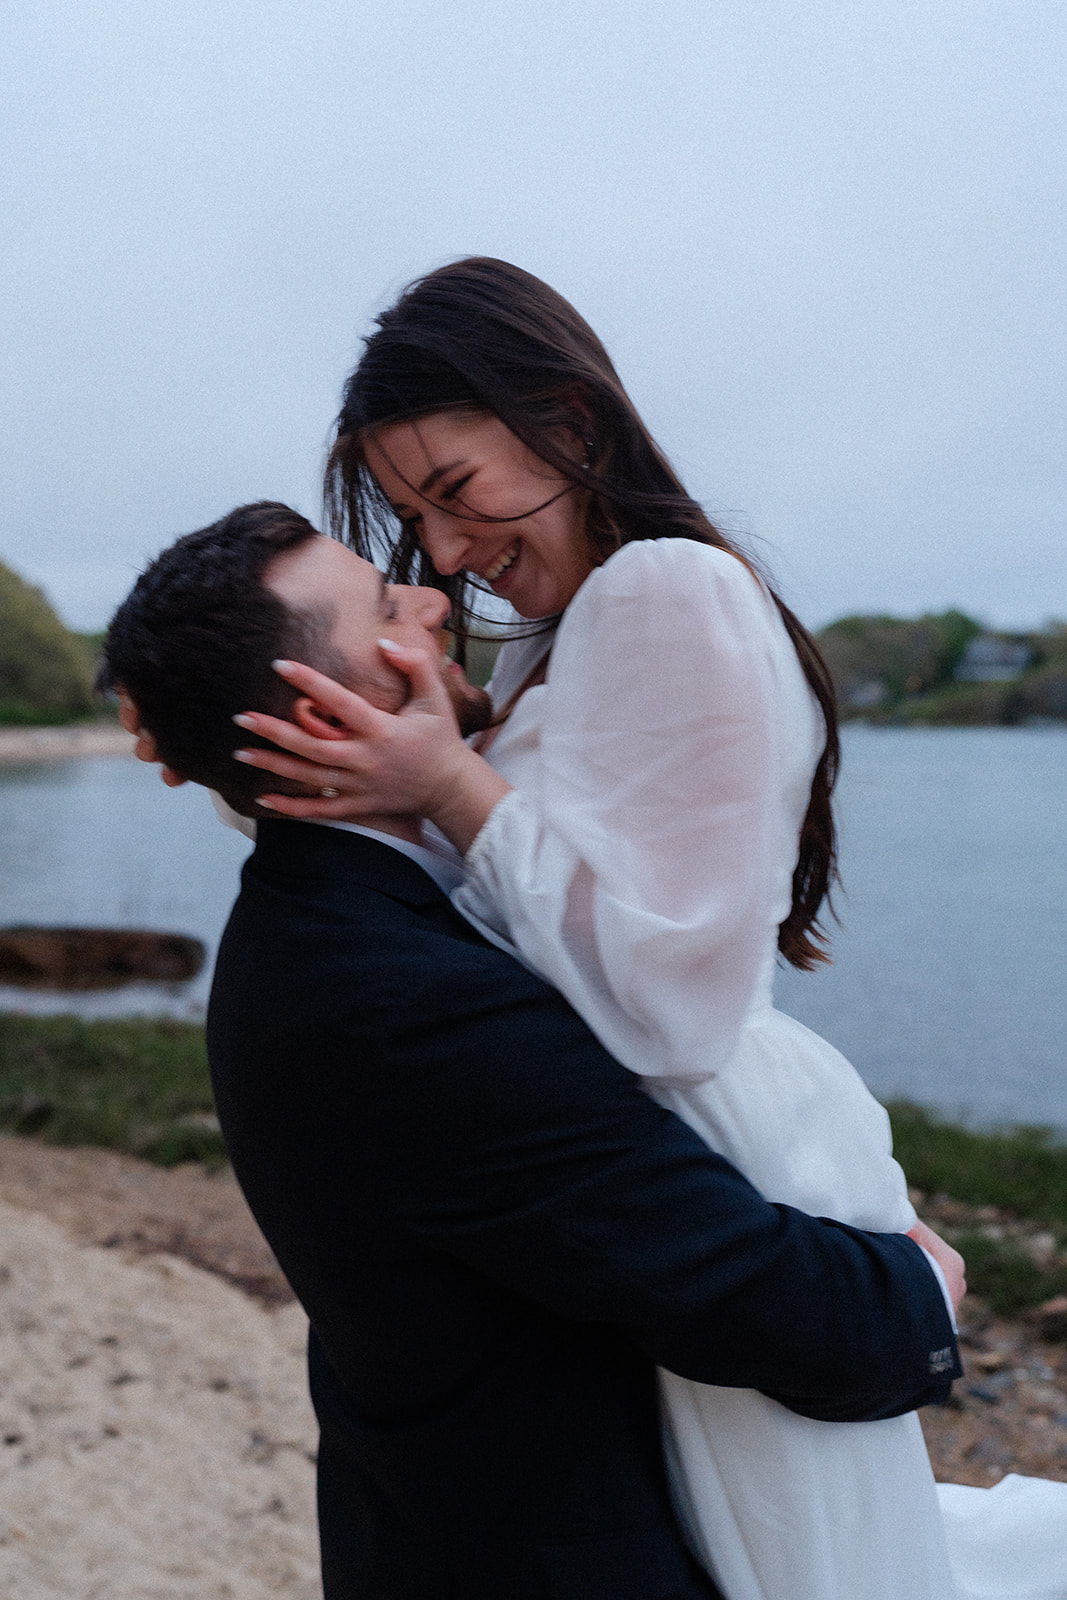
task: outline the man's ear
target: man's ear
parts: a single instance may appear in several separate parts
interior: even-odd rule
[[[329,711],[310,697],[301,696],[294,702],[291,713],[292,720],[306,733],[320,739],[341,740],[351,737],[351,730],[346,727],[334,713]]]

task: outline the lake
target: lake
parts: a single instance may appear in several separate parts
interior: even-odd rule
[[[843,877],[832,967],[811,975],[782,971],[777,1002],[845,1051],[878,1097],[905,1096],[974,1123],[1038,1122],[1067,1131],[1067,728],[975,729],[880,729],[847,727],[839,809]],[[153,772],[129,758],[85,759],[0,770],[0,921],[147,927],[196,934],[214,948],[234,894],[248,842],[218,824],[202,790],[166,790]],[[209,970],[187,985],[139,987],[67,999],[0,987],[0,1009],[71,1010],[94,1016],[135,1012],[202,1017],[210,980]]]
[[[240,867],[250,847],[246,838],[218,824],[206,792],[192,785],[169,791],[151,769],[129,757],[109,757],[0,768],[0,922],[139,927],[193,934],[206,942],[211,955],[203,973],[186,985],[134,985],[117,991],[60,997],[0,985],[0,1008],[39,1012],[74,1010],[85,1016],[149,1013],[201,1019],[207,1002],[214,950],[238,887]]]
[[[1067,728],[898,729],[847,727],[839,809],[843,887],[832,969],[812,975],[783,972],[777,987],[777,1003],[833,1042],[852,1060],[879,1099],[901,1095],[974,1122],[1035,1122],[1067,1130]]]

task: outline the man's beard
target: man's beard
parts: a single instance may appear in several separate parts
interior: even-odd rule
[[[483,689],[471,684],[456,673],[445,671],[441,676],[455,713],[461,735],[465,738],[482,731],[490,725],[493,717],[493,705],[489,694]]]

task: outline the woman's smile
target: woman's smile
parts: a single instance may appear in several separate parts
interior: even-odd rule
[[[484,574],[486,581],[493,584],[507,573],[513,565],[519,553],[519,541],[515,541],[499,560],[493,562]]]

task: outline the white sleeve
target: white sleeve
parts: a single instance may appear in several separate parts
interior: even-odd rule
[[[530,965],[563,992],[618,1060],[645,1077],[706,1078],[729,1056],[787,908],[797,828],[782,802],[780,680],[784,647],[791,671],[800,670],[771,599],[745,566],[725,553],[682,538],[627,544],[588,579],[565,614],[553,650],[545,686],[539,784],[514,790],[497,805],[467,855],[467,882],[455,897],[459,910],[486,930],[512,940]]]
[[[938,1282],[943,1296],[953,1332],[958,1334],[959,1330],[956,1312],[951,1296],[945,1274],[941,1266],[929,1251],[925,1247],[920,1246],[926,1259]]]

